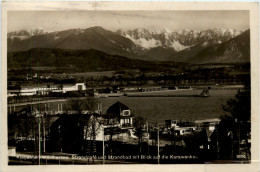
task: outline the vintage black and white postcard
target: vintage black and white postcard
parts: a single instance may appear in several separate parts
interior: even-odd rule
[[[165,170],[204,171],[258,171],[259,155],[258,142],[259,136],[259,104],[258,3],[245,3],[165,2],[4,2],[2,10],[2,67],[1,80],[2,86],[1,141],[2,165],[3,171],[24,170],[69,170],[95,170],[152,171]]]

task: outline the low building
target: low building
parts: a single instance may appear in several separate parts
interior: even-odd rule
[[[74,84],[64,84],[62,87],[62,92],[65,93],[71,91],[79,91],[86,90],[86,85],[83,83],[78,83]]]
[[[16,156],[16,147],[12,146],[8,146],[8,156]]]
[[[182,135],[192,134],[196,129],[196,128],[192,122],[184,122],[176,120],[165,120],[165,127],[163,133],[167,134]]]
[[[21,89],[18,89],[8,90],[8,97],[17,96],[25,96],[42,95],[47,95],[51,92],[55,92],[64,93],[72,91],[79,91],[86,90],[86,85],[83,83],[78,83],[74,84],[69,84],[57,86],[51,86],[53,87],[48,86],[44,87],[21,87]]]
[[[208,119],[204,120],[195,120],[195,122],[194,122],[199,130],[206,129],[212,132],[213,132],[218,124],[219,124],[220,120],[221,119]]]

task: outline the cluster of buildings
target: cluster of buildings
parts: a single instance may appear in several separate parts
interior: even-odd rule
[[[136,133],[136,126],[134,126],[135,119],[129,107],[120,102],[116,102],[108,108],[105,114],[102,114],[99,106],[98,110],[90,113],[87,111],[82,111],[80,115],[75,111],[64,111],[64,106],[61,102],[57,104],[59,110],[48,113],[57,117],[52,123],[47,133],[49,133],[49,141],[50,145],[60,145],[58,146],[52,147],[54,152],[58,149],[68,152],[74,152],[74,149],[80,149],[75,152],[82,151],[84,143],[90,141],[93,147],[94,142],[114,140],[128,144],[138,144],[138,137]],[[151,140],[154,139],[151,133],[158,133],[159,137],[163,140],[168,137],[172,136],[183,137],[197,133],[205,129],[209,139],[219,121],[220,120],[212,121],[200,121],[186,122],[175,120],[166,120],[163,125],[156,126],[148,126],[147,122],[142,125],[142,139],[147,141],[148,145],[152,144]],[[88,92],[85,83],[75,83],[77,84],[39,87],[35,88],[22,88],[19,90],[8,90],[8,96],[11,97],[20,95],[21,96],[47,95],[51,93],[64,93],[81,91]],[[94,90],[93,96],[99,96],[103,94],[108,94],[111,96],[125,95],[121,92],[141,92],[162,91],[170,89],[178,89],[178,87],[166,88],[168,87],[131,88],[125,88],[123,89],[117,86],[112,86],[114,87],[103,89],[99,94],[100,90]],[[10,106],[10,114],[16,110]],[[184,89],[192,89],[189,87],[185,87]],[[165,143],[169,143],[167,139],[165,139]],[[39,110],[35,113],[41,113]],[[41,115],[36,115],[36,117],[40,117]]]
[[[192,122],[188,121],[170,120],[165,120],[165,124],[163,128],[163,134],[172,134],[177,136],[181,136],[189,134],[192,134],[193,132],[200,131],[204,129],[206,129],[210,132],[213,132],[220,121],[219,119],[210,119],[206,120],[196,120]]]
[[[50,85],[43,86],[37,85],[37,87],[33,87],[21,86],[19,88],[15,87],[14,89],[8,89],[8,97],[26,96],[43,95],[50,95],[50,93],[58,93],[62,94],[70,92],[80,91],[84,91],[86,92],[88,91],[85,83],[77,83],[73,84],[59,84],[50,86]],[[148,87],[140,88],[136,87],[128,88],[122,88],[117,85],[114,85],[109,87],[96,89],[91,89],[93,93],[88,93],[90,94],[97,97],[107,97],[122,96],[127,92],[148,92],[159,91],[183,89],[193,89],[190,87],[175,87],[177,86],[169,87]]]
[[[120,149],[118,153],[122,152],[121,148],[125,149],[127,146],[138,146],[138,140],[140,136],[136,132],[135,118],[132,113],[129,107],[120,102],[116,102],[107,109],[106,114],[102,114],[100,105],[98,106],[98,110],[91,112],[85,111],[79,114],[76,111],[68,114],[63,111],[63,106],[66,105],[58,104],[59,115],[58,113],[53,114],[55,119],[46,129],[44,138],[48,138],[44,144],[47,152],[61,152],[92,155],[102,155],[102,142],[106,143],[106,154],[114,154],[116,149]],[[151,150],[155,147],[159,147],[166,150],[168,144],[175,148],[177,147],[182,147],[181,150],[186,149],[189,143],[185,141],[192,139],[192,144],[197,146],[198,149],[205,150],[211,150],[211,136],[219,122],[219,118],[212,120],[199,120],[193,121],[165,120],[165,123],[153,126],[146,122],[141,125],[142,130],[141,134],[142,142],[148,143],[148,147],[151,146]],[[111,141],[121,143],[125,147],[117,148],[110,145]],[[175,136],[174,145],[172,144],[173,140],[171,139]],[[40,114],[41,110],[36,112]],[[157,142],[157,138],[161,140]],[[177,152],[174,148],[173,152]],[[41,117],[40,115],[35,117]]]
[[[120,102],[116,102],[108,108],[105,115],[93,114],[91,116],[87,116],[83,114],[77,117],[72,115],[62,116],[52,124],[52,133],[57,133],[53,138],[58,139],[55,141],[67,140],[67,142],[62,144],[60,143],[57,145],[62,145],[64,146],[63,150],[66,150],[66,145],[75,144],[79,144],[80,142],[75,143],[73,140],[87,140],[93,142],[99,142],[112,140],[121,142],[129,144],[138,144],[137,140],[138,138],[135,133],[136,129],[134,125],[134,121],[135,119],[130,110],[127,106]],[[210,136],[214,131],[220,120],[216,119],[214,120],[199,120],[191,122],[186,122],[175,120],[166,120],[164,124],[156,127],[152,126],[148,127],[148,123],[144,123],[142,127],[142,137],[148,144],[152,145],[152,139],[156,139],[149,134],[154,132],[155,134],[159,129],[159,136],[162,142],[160,146],[164,146],[169,143],[168,136],[174,136],[182,138],[187,136],[191,136],[196,134],[205,129],[207,136],[207,141],[210,142]],[[63,131],[66,131],[66,128],[70,128],[70,133],[73,135],[59,133],[61,127]],[[74,138],[76,130],[78,134],[79,133],[83,133],[77,137],[79,138]],[[209,145],[200,145],[203,147],[207,147],[209,150]],[[84,122],[82,122],[85,117],[89,118]],[[69,139],[61,138],[62,137],[67,137],[71,139]],[[76,145],[72,147],[81,147]],[[71,125],[75,122],[75,126]],[[75,132],[71,132],[74,128]],[[66,126],[70,124],[70,127]],[[71,149],[66,151],[72,151]]]
[[[53,93],[65,93],[71,91],[77,91],[86,90],[86,85],[83,83],[77,83],[75,84],[57,85],[53,86],[31,87],[21,87],[21,89],[19,90],[8,90],[8,97],[18,96],[25,96],[42,95],[47,95],[52,92]]]

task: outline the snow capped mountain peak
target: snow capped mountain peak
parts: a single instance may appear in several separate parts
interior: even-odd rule
[[[166,33],[170,33],[169,34],[173,32],[168,28],[166,28],[162,30]]]
[[[179,41],[174,41],[173,43],[172,41],[171,47],[177,51],[179,51],[183,50],[187,48],[189,48],[189,46],[185,46],[179,43]]]
[[[224,42],[242,33],[241,31],[237,31],[232,29],[218,28],[212,29],[208,29],[203,31],[184,29],[178,32],[171,30],[167,28],[160,30],[152,30],[141,28],[130,30],[124,30],[126,31],[121,30],[117,32],[121,35],[131,40],[137,45],[145,49],[149,49],[154,48],[160,46],[166,48],[171,48],[176,51],[180,51],[184,49],[195,45],[204,43],[203,46],[207,46],[220,43],[220,42]]]
[[[175,31],[168,29],[157,30],[156,28],[140,28],[128,30],[121,29],[116,32],[109,31],[101,27],[95,27],[80,29],[82,28],[71,29],[60,31],[53,31],[49,32],[40,27],[41,28],[32,28],[8,33],[8,51],[22,51],[37,47],[38,48],[45,48],[76,49],[94,49],[109,53],[121,55],[126,57],[137,58],[148,60],[180,61],[185,61],[186,59],[194,56],[204,49],[209,48],[213,46],[218,47],[216,44],[229,45],[228,50],[234,47],[236,48],[233,43],[234,37],[240,37],[235,42],[242,43],[238,45],[244,46],[244,38],[246,41],[249,36],[243,37],[242,31],[231,29],[219,28],[203,30],[190,30],[186,29],[179,31]],[[230,54],[228,51],[224,52]]]
[[[31,29],[27,29],[28,32],[32,35],[36,35],[48,33],[49,32],[45,31],[47,30],[42,27],[35,27]]]
[[[45,28],[40,27],[22,30],[8,33],[8,39],[9,43],[15,45],[9,50],[19,50],[19,46],[16,46],[16,43],[23,44],[21,40],[30,39],[34,41],[42,42],[42,46],[44,46],[58,42],[58,43],[61,48],[76,49],[80,46],[83,49],[98,49],[102,51],[116,51],[122,53],[135,53],[139,55],[143,55],[146,53],[155,56],[165,57],[178,52],[185,54],[191,50],[196,52],[200,49],[214,45],[223,43],[241,34],[243,32],[232,29],[220,28],[201,30],[194,30],[184,29],[180,31],[174,31],[168,28],[159,30],[154,28],[150,29],[144,28],[137,28],[128,30],[126,29],[121,29],[115,32],[107,30],[99,26],[92,27],[83,29],[79,28],[53,32],[48,32]],[[68,40],[68,35],[70,39]]]
[[[48,33],[49,32],[45,31],[47,30],[41,27],[33,27],[35,28],[27,29],[26,29],[18,31],[11,32],[7,34],[8,38],[12,39],[17,38],[23,40],[28,38],[32,36],[40,35]]]

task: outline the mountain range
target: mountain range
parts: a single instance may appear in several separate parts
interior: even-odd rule
[[[139,59],[149,61],[170,61],[190,63],[215,63],[238,62],[249,62],[250,52],[250,31],[248,30],[244,32],[231,29],[210,29],[202,31],[190,30],[183,30],[178,32],[165,29],[156,31],[147,29],[119,30],[113,32],[97,26],[85,29],[75,29],[53,32],[47,32],[40,28],[28,30],[24,30],[8,33],[8,38],[7,42],[8,46],[8,52],[26,51],[33,48],[52,48],[76,50],[84,50],[95,49],[110,54],[124,56],[133,59]]]
[[[118,30],[117,33],[130,39],[136,44],[140,46],[144,49],[148,49],[153,48],[160,46],[166,48],[172,48],[176,51],[180,51],[195,45],[207,42],[207,44],[215,44],[224,42],[232,38],[241,34],[241,31],[234,30],[230,29],[225,29],[221,28],[223,29],[210,29],[202,31],[192,30],[183,30],[178,32],[167,29],[154,31],[146,29],[137,29],[124,31],[122,30]]]

